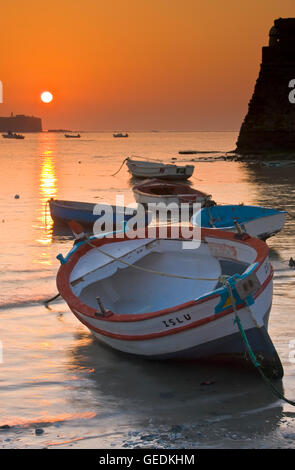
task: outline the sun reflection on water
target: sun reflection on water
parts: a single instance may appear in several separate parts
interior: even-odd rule
[[[50,211],[48,202],[50,198],[56,197],[57,191],[57,183],[55,159],[55,139],[53,135],[48,138],[47,136],[41,143],[40,156],[41,163],[39,177],[39,199],[40,203],[38,209],[37,223],[38,225],[38,234],[37,243],[44,246],[50,245],[52,243],[53,221],[50,215]],[[44,264],[48,264],[49,261],[47,252],[41,252],[38,261]]]

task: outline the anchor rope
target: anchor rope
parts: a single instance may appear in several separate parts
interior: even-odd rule
[[[231,286],[227,279],[223,279],[223,283],[227,288],[232,304],[235,316],[234,324],[236,323],[240,332],[251,360],[253,364],[259,372],[263,380],[275,396],[283,400],[289,404],[295,407],[295,401],[289,400],[274,386],[270,380],[265,374],[252,349],[247,337],[239,316],[236,309],[236,302],[232,290]]]
[[[124,164],[127,160],[128,157],[124,159],[121,165],[117,171],[110,176],[114,176],[118,174],[122,168]]]

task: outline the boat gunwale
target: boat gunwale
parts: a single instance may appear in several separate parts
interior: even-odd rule
[[[76,211],[85,211],[89,212],[91,206],[93,210],[96,205],[103,206],[108,206],[112,207],[113,211],[115,208],[115,213],[117,213],[117,210],[118,206],[114,205],[98,203],[85,202],[75,201],[71,201],[56,199],[49,199],[49,203],[50,207],[52,205],[56,207],[61,208],[68,209]],[[62,203],[67,203],[82,204],[81,208],[65,204]],[[99,215],[91,213],[94,217]],[[124,208],[122,205],[122,209],[125,209]],[[136,209],[133,210],[136,212]],[[122,211],[124,214],[124,210]]]
[[[57,288],[61,295],[66,301],[71,309],[75,314],[74,309],[84,315],[93,319],[110,322],[125,322],[142,321],[178,311],[213,299],[219,295],[216,289],[205,297],[200,299],[193,300],[157,311],[149,312],[141,314],[121,314],[113,312],[110,310],[107,311],[108,315],[104,317],[100,317],[96,316],[97,310],[89,306],[80,300],[74,293],[70,285],[70,276],[73,269],[81,257],[94,248],[87,243],[83,243],[71,254],[65,263],[61,265],[57,274]],[[245,240],[237,239],[235,233],[231,232],[226,232],[221,230],[201,228],[201,240],[206,242],[206,237],[219,239],[222,238],[231,241],[249,246],[256,251],[256,259],[252,262],[257,264],[253,272],[256,272],[261,266],[267,257],[269,250],[267,244],[256,238],[250,237]],[[121,242],[130,240],[126,233],[124,238],[97,238],[93,240],[91,244],[99,247],[109,243]],[[268,279],[267,285],[273,277],[273,269],[271,266],[271,272],[267,279]],[[175,240],[186,240],[183,236],[179,235]],[[148,239],[148,228],[143,232]],[[259,288],[254,297],[258,295],[263,289]],[[171,227],[167,226],[167,232],[171,234]],[[154,237],[163,239],[165,237]],[[230,311],[234,311],[231,307]]]
[[[140,168],[145,168],[149,167],[149,163],[151,165],[150,168],[164,168],[162,167],[177,169],[188,169],[196,168],[194,167],[196,166],[187,164],[185,165],[178,165],[173,163],[155,162],[154,162],[147,160],[139,161],[141,160],[134,160],[128,157],[127,160],[127,166],[132,165],[137,166]],[[140,164],[144,163],[143,164],[143,165]]]
[[[209,194],[191,187],[183,183],[164,183],[164,185],[162,181],[155,181],[151,180],[151,182],[146,182],[140,183],[136,185],[132,188],[134,193],[140,195],[158,198],[186,197],[199,197],[210,198],[213,196]],[[173,186],[178,187],[181,189],[184,187],[190,190],[192,192],[169,194],[170,193],[162,194],[158,194],[150,192],[145,192],[141,188],[146,186],[148,191],[150,185],[157,187],[157,186],[162,188],[165,185],[169,187]]]

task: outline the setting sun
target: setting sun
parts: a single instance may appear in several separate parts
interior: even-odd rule
[[[53,100],[53,96],[50,92],[46,91],[44,91],[41,95],[41,100],[45,103],[49,103]]]

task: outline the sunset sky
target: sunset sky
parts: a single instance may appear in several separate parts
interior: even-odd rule
[[[261,60],[261,47],[268,44],[268,33],[274,19],[280,17],[295,17],[295,0],[107,0],[49,0],[15,0],[1,5],[0,28],[1,33],[0,54],[0,79],[3,83],[4,103],[0,105],[0,115],[7,115],[11,112],[42,116],[44,128],[67,128],[81,130],[148,130],[152,129],[183,130],[238,130],[247,108],[258,73]],[[55,96],[51,104],[41,103],[40,96],[46,89]]]

